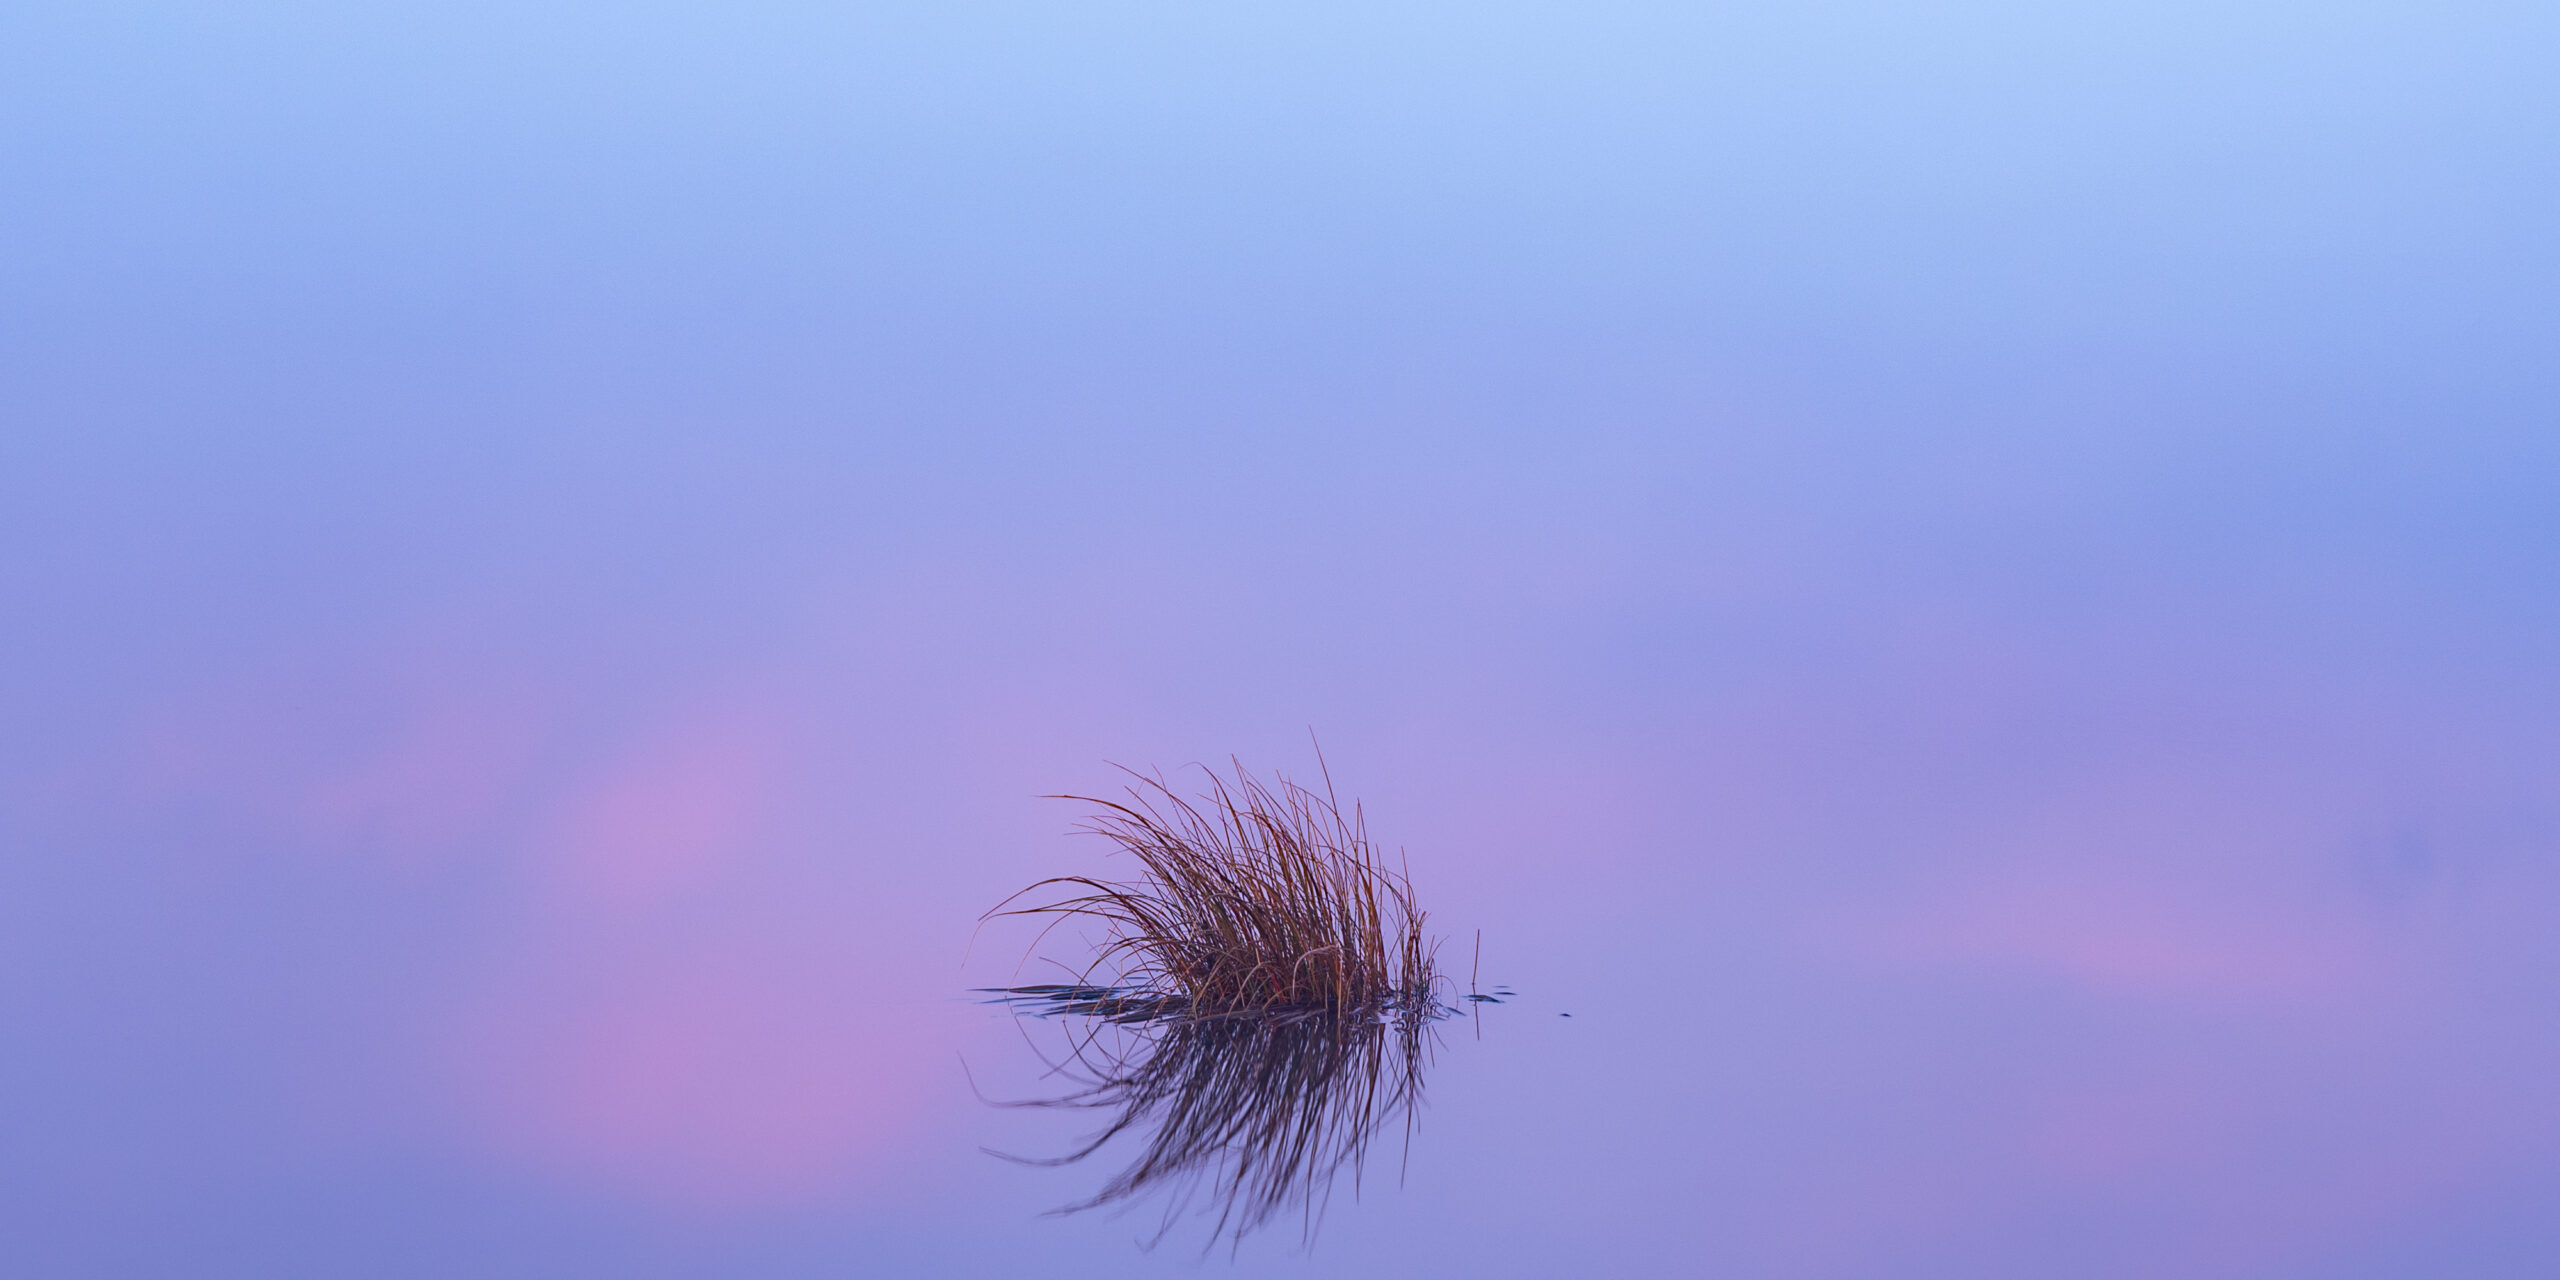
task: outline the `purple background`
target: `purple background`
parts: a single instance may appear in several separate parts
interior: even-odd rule
[[[1193,1269],[1189,1247],[1136,1254],[1140,1220],[1040,1219],[1098,1178],[991,1161],[1067,1132],[973,1099],[1034,1085],[1012,1027],[957,994],[1008,975],[1020,937],[969,939],[977,912],[1037,875],[1108,867],[1044,792],[1108,786],[1107,760],[1312,769],[1310,726],[1453,940],[1526,998],[1449,1033],[1408,1173],[1338,1202],[1311,1263],[1284,1229],[1243,1249],[1237,1274],[2548,1277],[2560,1255],[2560,125],[2560,20],[2547,4],[1165,4],[19,3],[0,22],[0,1253],[30,1277],[1074,1275]]]

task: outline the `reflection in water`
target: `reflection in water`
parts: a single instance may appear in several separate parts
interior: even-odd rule
[[[1055,1211],[1070,1213],[1164,1197],[1163,1217],[1148,1246],[1160,1242],[1188,1211],[1213,1219],[1206,1248],[1224,1237],[1233,1246],[1287,1210],[1299,1215],[1302,1243],[1311,1243],[1339,1174],[1350,1173],[1355,1196],[1372,1142],[1391,1131],[1410,1143],[1439,1006],[1428,1004],[1366,1016],[1317,1011],[1244,1017],[1157,1017],[1152,1001],[1099,987],[1051,987],[1008,990],[1005,1001],[1042,1015],[1068,1015],[1069,1051],[1051,1068],[1077,1086],[1060,1096],[1006,1105],[1094,1110],[1108,1117],[1103,1128],[1071,1153],[1042,1159],[995,1153],[1026,1164],[1061,1166],[1082,1162],[1124,1135],[1145,1137],[1134,1159],[1091,1197]]]

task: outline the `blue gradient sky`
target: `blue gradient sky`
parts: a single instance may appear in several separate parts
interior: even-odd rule
[[[1485,930],[1487,967],[1530,997],[1445,1053],[1407,1186],[1335,1209],[1321,1273],[2545,1277],[2560,1258],[2560,978],[2560,15],[2526,4],[1091,5],[30,4],[0,13],[0,1132],[0,1250],[49,1276],[1112,1274],[1189,1265],[1132,1253],[1128,1226],[1036,1218],[1083,1188],[977,1154],[1023,1136],[974,1102],[956,1064],[1017,1084],[1019,1042],[953,992],[1007,970],[967,941],[977,912],[1033,876],[1102,865],[1039,793],[1107,786],[1106,760],[1310,766],[1309,725],[1455,936]],[[1312,1274],[1286,1247],[1248,1247],[1240,1272]]]

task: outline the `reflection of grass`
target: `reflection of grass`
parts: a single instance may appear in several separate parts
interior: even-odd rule
[[[1267,785],[1237,765],[1232,781],[1204,768],[1208,790],[1187,800],[1157,777],[1133,773],[1126,803],[1069,795],[1101,808],[1084,826],[1138,859],[1141,877],[1126,882],[1064,876],[1037,883],[990,912],[988,917],[1030,915],[1099,923],[1105,931],[1097,953],[1073,984],[1050,992],[1092,991],[1112,1007],[1081,1010],[1116,1017],[1229,1017],[1288,1011],[1374,1011],[1394,1006],[1431,1008],[1437,973],[1406,874],[1386,867],[1367,838],[1359,806],[1344,814],[1328,781],[1322,794],[1279,777]],[[1055,900],[1012,906],[1044,890],[1056,890]]]
[[[1074,1053],[1054,1070],[1078,1085],[1062,1097],[1014,1105],[1099,1110],[1110,1116],[1104,1129],[1072,1153],[1049,1159],[1006,1158],[1050,1166],[1080,1162],[1123,1133],[1148,1132],[1143,1150],[1097,1194],[1056,1212],[1071,1213],[1133,1201],[1153,1191],[1170,1196],[1153,1242],[1161,1240],[1198,1196],[1215,1216],[1208,1244],[1224,1236],[1234,1245],[1286,1207],[1303,1211],[1302,1241],[1311,1240],[1337,1175],[1348,1166],[1356,1182],[1371,1140],[1400,1118],[1409,1139],[1413,1112],[1421,1099],[1421,1073],[1430,1013],[1416,1006],[1383,1018],[1314,1011],[1245,1017],[1173,1017],[1071,1037]],[[1089,987],[1057,1002],[1104,1002],[1106,1007],[1079,1011],[1111,1015],[1116,993]]]

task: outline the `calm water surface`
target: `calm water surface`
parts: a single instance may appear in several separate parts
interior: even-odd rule
[[[911,1276],[2548,1277],[2560,1250],[2560,388],[2553,18],[2523,5],[1483,5],[1009,6],[175,5],[16,5],[0,28],[0,760],[0,1255],[25,1276]],[[1111,763],[1313,769],[1310,728],[1458,957],[1519,996],[1436,1025],[1413,1114],[1335,1186],[1312,1242],[1291,1209],[1227,1245],[1158,1203],[1050,1217],[1106,1189],[1124,1147],[1060,1168],[995,1158],[1068,1152],[1096,1115],[988,1106],[1045,1092],[1041,1035],[971,989],[1051,977],[979,913],[1041,875],[1114,869],[1052,794],[1109,788]]]

